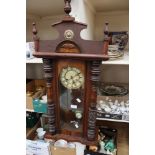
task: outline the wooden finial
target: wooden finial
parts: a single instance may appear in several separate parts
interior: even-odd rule
[[[36,23],[34,22],[32,23],[33,27],[32,31],[34,36],[38,35],[37,34]]]
[[[33,27],[32,30],[34,43],[35,45],[35,51],[38,51],[39,47],[39,37],[37,35],[38,32],[36,28],[36,23],[34,22],[32,23]]]
[[[109,32],[108,27],[109,23],[107,22],[105,23],[104,36],[104,40],[107,39],[105,40],[109,39]]]
[[[64,0],[65,4],[64,10],[67,15],[69,15],[69,14],[71,11],[71,5],[70,4],[71,0]]]
[[[109,59],[108,55],[108,51],[109,39],[109,35],[108,24],[110,23],[106,22],[105,24],[104,33],[104,38],[103,47],[103,51],[104,59],[105,61]]]

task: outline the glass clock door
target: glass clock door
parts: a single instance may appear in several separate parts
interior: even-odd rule
[[[61,129],[63,129],[71,131],[77,131],[82,132],[82,128],[83,110],[84,90],[84,74],[80,69],[80,68],[73,66],[69,65],[62,68],[61,68],[59,76],[59,84],[60,96],[59,100],[60,104],[60,116],[61,124],[60,122]]]

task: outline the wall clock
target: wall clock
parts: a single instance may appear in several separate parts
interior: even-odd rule
[[[104,41],[99,41],[83,40],[80,36],[80,32],[88,26],[82,23],[76,22],[74,18],[69,15],[71,10],[70,3],[71,0],[65,0],[65,5],[64,9],[66,13],[62,21],[52,25],[59,33],[59,37],[55,40],[40,40],[37,34],[36,25],[37,24],[33,23],[33,37],[35,45],[35,51],[33,55],[39,58],[43,58],[44,75],[45,77],[47,90],[48,114],[48,122],[49,130],[45,136],[46,138],[58,140],[59,139],[64,139],[68,141],[77,141],[89,145],[97,144],[96,110],[97,90],[97,85],[99,81],[100,68],[101,61],[110,59],[107,54],[109,41],[107,36],[108,32],[106,28]]]

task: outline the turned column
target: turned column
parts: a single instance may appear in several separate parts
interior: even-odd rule
[[[100,67],[99,69],[101,62],[102,61],[92,61],[91,64],[91,72],[90,70],[91,78],[91,86],[92,86],[90,97],[90,104],[88,112],[88,124],[87,139],[90,140],[95,140],[96,136],[97,136],[96,133],[97,133],[96,130],[96,117],[97,115],[96,110],[97,94],[97,88],[99,80],[100,72]]]
[[[44,72],[45,72],[44,74],[46,82],[47,95],[47,99],[48,109],[47,108],[48,118],[49,131],[51,134],[55,134],[56,130],[56,119],[55,114],[56,116],[55,109],[55,105],[53,99],[53,75],[54,77],[53,72],[53,61],[50,59],[43,58],[43,64]]]

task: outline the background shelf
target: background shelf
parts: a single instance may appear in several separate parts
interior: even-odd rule
[[[43,63],[42,58],[33,58],[31,59],[26,59],[26,63]]]
[[[97,118],[97,120],[102,120],[107,121],[118,122],[129,123],[129,121],[123,120],[110,119],[104,118]]]
[[[125,51],[124,56],[114,60],[102,61],[102,65],[103,64],[106,65],[104,64],[109,65],[129,65],[129,52]]]

